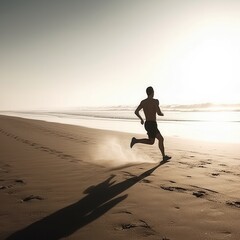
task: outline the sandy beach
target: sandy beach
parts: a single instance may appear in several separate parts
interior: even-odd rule
[[[53,240],[58,239],[97,239],[108,240],[113,239],[196,240],[220,240],[225,239],[240,240],[240,168],[239,145],[188,140],[177,138],[165,138],[166,153],[172,156],[171,161],[163,163],[156,142],[153,146],[137,145],[130,149],[129,145],[132,134],[103,130],[99,130],[76,126],[12,117],[0,116],[0,196],[1,200],[0,211],[0,238],[9,240],[18,239],[24,240],[29,239]]]

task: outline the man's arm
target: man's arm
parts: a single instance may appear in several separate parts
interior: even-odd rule
[[[142,101],[135,111],[136,116],[141,120],[141,123],[143,126],[144,122],[144,121],[139,112],[143,107],[142,106]]]
[[[164,115],[161,111],[160,107],[159,106],[159,102],[160,101],[156,100],[157,106],[157,114],[160,116],[164,116]]]

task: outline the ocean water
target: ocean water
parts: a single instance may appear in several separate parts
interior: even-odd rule
[[[158,117],[158,126],[163,136],[169,136],[179,138],[195,139],[200,140],[217,142],[240,143],[240,113],[239,109],[231,109],[227,108],[218,109],[214,108],[203,109],[203,107],[186,108],[186,106],[182,109],[178,106],[166,106],[162,108],[164,115],[163,117]],[[134,113],[134,107],[124,107],[84,108],[76,110],[60,111],[39,111],[17,112],[1,112],[0,114],[47,121],[83,126],[94,128],[133,133],[145,134],[147,133]]]

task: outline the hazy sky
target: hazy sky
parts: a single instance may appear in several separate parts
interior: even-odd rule
[[[151,84],[155,89],[155,95],[162,104],[189,104],[206,102],[229,103],[240,103],[240,0],[234,0],[146,0],[43,0],[0,0],[0,110],[29,109],[47,109],[86,106],[117,105],[135,105],[146,96],[145,89]]]

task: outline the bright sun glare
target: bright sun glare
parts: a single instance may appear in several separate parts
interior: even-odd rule
[[[231,30],[214,25],[198,31],[198,32],[182,42],[182,49],[173,58],[175,62],[173,71],[175,71],[174,76],[178,82],[179,94],[184,92],[186,96],[181,96],[183,100],[188,103],[199,103],[203,102],[222,103],[233,103],[239,101],[237,90],[240,86],[239,81],[240,73],[237,64],[240,60],[239,54],[240,50],[238,41],[240,37],[235,35]]]

